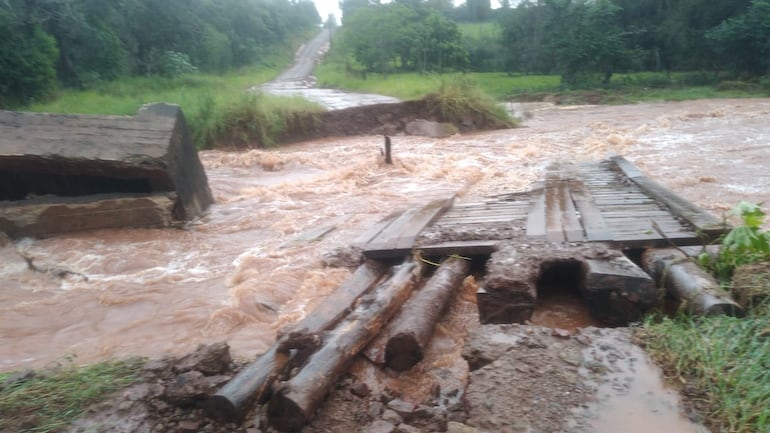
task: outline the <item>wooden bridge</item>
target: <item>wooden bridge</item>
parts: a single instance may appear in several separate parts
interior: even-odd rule
[[[425,206],[392,214],[371,230],[358,238],[354,245],[362,249],[367,258],[403,257],[418,249],[426,256],[491,254],[501,241],[518,240],[557,242],[601,242],[617,249],[628,249],[696,245],[713,240],[729,228],[724,222],[645,176],[623,157],[614,157],[604,161],[576,164],[552,164],[548,169],[544,180],[526,192],[501,195],[476,203],[454,204],[452,199],[437,200]]]
[[[573,282],[594,318],[611,325],[623,325],[640,320],[644,312],[661,302],[664,286],[676,299],[687,299],[686,307],[696,314],[741,314],[742,309],[721,290],[717,282],[677,250],[665,247],[705,243],[729,229],[723,222],[644,176],[622,156],[596,163],[550,165],[544,180],[529,191],[502,195],[475,203],[453,204],[453,198],[439,199],[426,205],[391,214],[355,242],[367,258],[343,285],[298,323],[282,332],[274,346],[211,397],[206,407],[213,416],[240,420],[256,402],[267,401],[268,423],[281,431],[299,431],[310,420],[330,389],[359,353],[390,372],[407,371],[422,360],[435,326],[469,273],[479,277],[476,298],[480,323],[527,323],[538,301],[539,284],[549,275]],[[472,262],[485,265],[484,275],[472,270]],[[421,260],[421,256],[436,256],[435,261]],[[624,254],[623,250],[636,249],[638,254]],[[277,389],[272,383],[283,380]]]

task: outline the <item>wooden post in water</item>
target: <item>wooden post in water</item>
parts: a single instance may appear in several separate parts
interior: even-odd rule
[[[391,149],[391,140],[389,136],[384,137],[385,141],[384,148],[385,163],[389,165],[393,164],[392,160]]]

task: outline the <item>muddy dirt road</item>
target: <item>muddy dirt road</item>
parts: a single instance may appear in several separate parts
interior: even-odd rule
[[[352,93],[334,89],[316,88],[316,80],[312,73],[316,65],[329,48],[330,34],[329,29],[325,29],[298,50],[293,63],[275,79],[261,86],[261,90],[269,94],[284,96],[300,96],[317,103],[330,110],[347,108],[373,104],[399,102],[396,98],[382,95],[370,94]]]

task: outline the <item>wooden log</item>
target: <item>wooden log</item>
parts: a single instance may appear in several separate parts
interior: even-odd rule
[[[602,258],[583,259],[581,263],[583,280],[581,286],[583,296],[587,303],[592,316],[605,323],[613,325],[623,325],[640,320],[644,312],[658,303],[662,297],[650,276],[625,256],[620,254],[612,254]]]
[[[355,310],[328,335],[322,347],[312,355],[305,366],[293,377],[287,381],[281,383],[268,405],[268,420],[271,425],[281,431],[298,431],[308,422],[335,382],[346,371],[356,355],[374,338],[410,295],[421,268],[420,264],[410,261],[399,266],[391,278],[377,287],[371,294],[363,298]]]
[[[382,364],[396,371],[407,371],[423,359],[425,350],[432,336],[434,327],[453,298],[470,268],[470,260],[457,257],[452,257],[443,262],[426,284],[409,298],[394,318],[369,346],[364,353],[370,360],[378,364]]]
[[[241,371],[231,380],[210,397],[206,404],[206,408],[209,414],[216,418],[231,420],[240,420],[253,403],[260,401],[269,393],[272,383],[285,369],[293,358],[306,358],[310,353],[297,353],[297,348],[312,349],[306,344],[301,344],[302,339],[317,335],[339,323],[352,308],[355,302],[381,279],[386,270],[386,266],[379,262],[367,261],[332,294],[317,306],[314,311],[288,330],[280,335],[277,342],[254,362]]]
[[[676,249],[669,248],[667,249],[654,249],[646,250],[642,256],[642,266],[671,294],[683,303],[685,308],[692,314],[707,315],[713,315],[722,314],[741,317],[744,311],[718,283],[715,279],[684,254]]]

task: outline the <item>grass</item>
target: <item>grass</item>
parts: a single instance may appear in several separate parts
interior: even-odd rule
[[[125,361],[113,361],[79,367],[71,365],[63,366],[53,370],[39,373],[30,378],[15,381],[0,390],[0,431],[20,433],[42,433],[58,431],[82,414],[89,406],[102,400],[108,395],[127,386],[136,381],[142,364],[139,359]],[[5,382],[11,373],[0,374],[0,382]]]
[[[655,316],[648,318],[643,334],[649,351],[671,376],[694,389],[703,397],[697,404],[716,431],[739,433],[770,432],[770,304],[759,297],[744,319],[722,316],[696,318],[684,314],[673,318]],[[699,257],[699,264],[708,270],[726,287],[736,292],[745,291],[746,282],[734,274],[740,265],[768,263],[770,259],[770,232],[762,230],[765,214],[757,203],[740,202],[730,213],[742,221],[723,238],[719,254],[713,257],[706,253]],[[752,291],[765,297],[770,291],[770,265],[743,270],[741,275],[750,275]]]
[[[647,350],[670,377],[697,390],[701,397],[694,403],[704,415],[713,431],[737,433],[770,433],[770,305],[765,304],[754,308],[744,319],[722,316],[698,318],[682,315],[672,318],[651,317],[646,322],[643,334]]]
[[[142,105],[153,102],[166,102],[181,105],[197,148],[209,148],[216,145],[258,147],[273,144],[284,131],[292,113],[314,112],[320,110],[318,106],[301,98],[284,98],[264,95],[247,90],[272,79],[278,72],[277,68],[253,67],[241,69],[224,75],[191,74],[173,78],[157,77],[134,77],[101,84],[93,89],[83,91],[65,90],[60,93],[57,99],[48,103],[31,105],[27,110],[41,112],[116,115],[134,115]],[[258,122],[253,125],[246,122]]]
[[[194,73],[172,78],[156,76],[144,77],[129,77],[110,82],[100,83],[88,90],[66,89],[60,91],[54,100],[25,107],[27,111],[58,113],[103,115],[134,115],[142,105],[153,102],[166,102],[180,105],[184,113],[196,147],[200,149],[221,146],[261,147],[273,144],[291,127],[300,127],[298,119],[313,119],[312,114],[320,110],[318,105],[297,97],[283,98],[248,91],[274,78],[293,58],[292,46],[287,45],[262,59],[260,65],[242,68],[220,75]],[[295,45],[302,41],[298,38]]]
[[[497,22],[489,22],[485,23],[481,22],[482,23],[458,23],[458,27],[464,39],[465,38],[479,39],[488,38],[500,39],[503,30]]]

